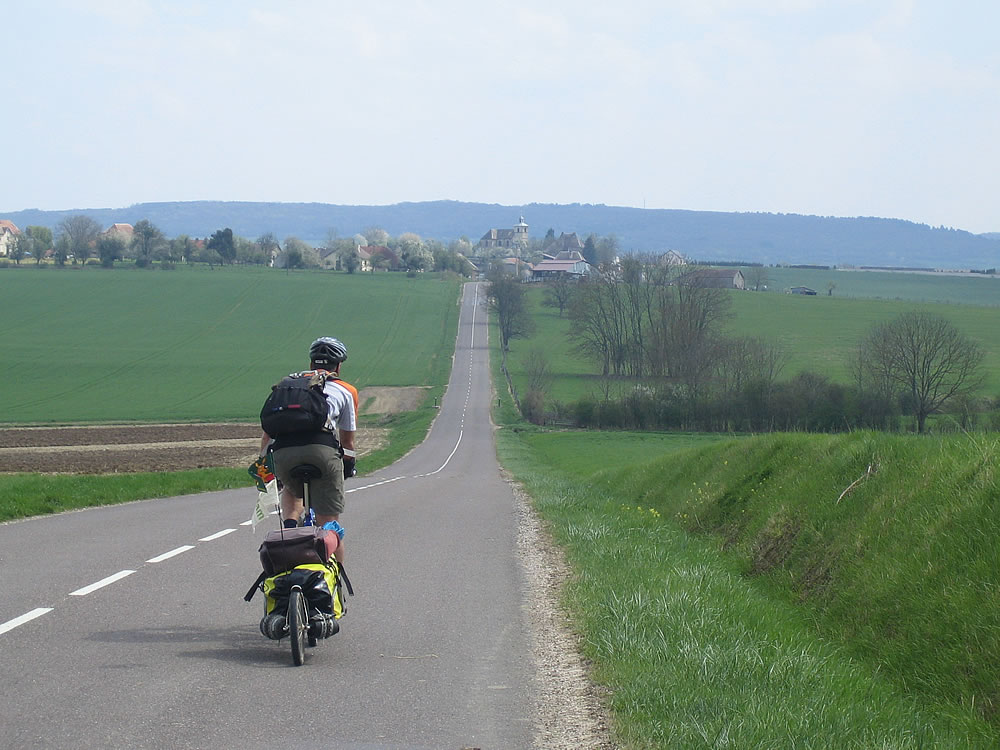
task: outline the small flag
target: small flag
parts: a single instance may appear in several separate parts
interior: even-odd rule
[[[277,479],[272,479],[266,486],[265,491],[258,493],[258,499],[251,520],[252,527],[255,528],[258,523],[264,520],[273,512],[277,510],[278,504],[278,500]]]
[[[267,483],[271,481],[275,478],[271,461],[271,454],[267,453],[265,457],[260,457],[251,464],[247,469],[248,473],[254,480],[259,492],[267,492]]]
[[[258,499],[251,520],[252,527],[255,528],[258,523],[266,519],[278,506],[278,483],[271,464],[271,454],[269,453],[264,457],[260,457],[248,467],[248,473],[253,478],[258,490]]]

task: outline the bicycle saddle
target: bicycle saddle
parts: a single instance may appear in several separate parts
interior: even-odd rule
[[[290,474],[291,478],[305,482],[309,482],[321,478],[323,474],[321,468],[311,464],[300,464],[291,469]]]

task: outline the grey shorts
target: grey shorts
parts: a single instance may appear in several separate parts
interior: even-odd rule
[[[303,489],[301,481],[292,480],[289,475],[292,469],[301,464],[312,464],[322,469],[322,478],[310,482],[310,504],[317,514],[338,516],[344,511],[344,486],[343,463],[338,450],[326,445],[315,444],[300,446],[291,446],[273,451],[273,459],[275,474],[285,487],[289,488],[296,496],[301,498]]]

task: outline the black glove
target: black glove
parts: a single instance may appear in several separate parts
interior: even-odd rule
[[[344,473],[344,479],[356,476],[356,457],[345,456],[343,459]]]

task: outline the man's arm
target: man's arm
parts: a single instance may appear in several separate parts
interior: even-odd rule
[[[354,438],[356,432],[352,430],[340,430],[339,435],[340,442],[343,450],[344,477],[349,478],[355,476],[356,472],[356,455]]]

